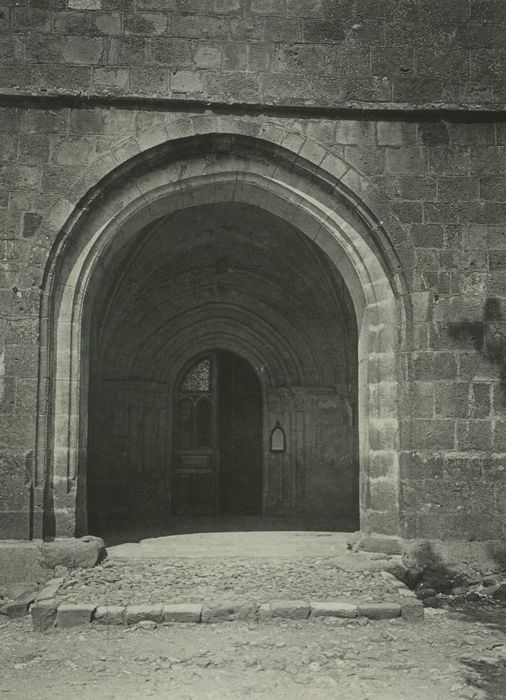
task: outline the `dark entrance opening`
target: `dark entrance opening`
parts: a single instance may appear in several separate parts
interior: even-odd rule
[[[358,529],[359,488],[357,394],[357,328],[353,305],[344,280],[322,251],[294,227],[257,207],[227,203],[184,209],[144,229],[123,248],[104,258],[89,312],[90,322],[85,342],[89,345],[86,426],[83,422],[80,506],[88,517],[79,534],[87,532],[118,541],[136,540],[161,533],[251,529]],[[186,374],[207,357],[210,363],[210,385],[204,390],[183,391]]]
[[[175,411],[175,451],[171,494],[173,515],[260,515],[262,511],[262,399],[260,383],[253,369],[245,360],[230,352],[217,351],[193,361],[179,382]]]

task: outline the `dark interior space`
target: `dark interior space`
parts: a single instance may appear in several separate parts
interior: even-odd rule
[[[220,515],[260,515],[262,511],[262,399],[260,383],[254,371],[249,364],[236,355],[224,352],[218,354],[218,425],[220,464],[219,477]]]
[[[358,529],[357,326],[350,295],[339,273],[320,249],[292,226],[254,206],[229,204],[200,206],[181,211],[145,228],[123,248],[109,251],[90,301],[89,358],[85,371],[89,371],[86,471],[87,524],[83,532],[127,540],[202,527],[208,530],[241,528],[246,517],[248,529]],[[210,369],[207,386],[197,386],[189,376],[206,360]],[[281,451],[272,450],[268,439],[278,425],[287,439]]]
[[[254,371],[246,361],[233,353],[221,351],[215,351],[192,362],[179,383],[175,409],[176,444],[169,491],[172,499],[171,513],[178,515],[260,515],[262,511],[262,399],[260,383]]]

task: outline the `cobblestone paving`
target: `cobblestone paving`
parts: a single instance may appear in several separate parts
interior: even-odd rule
[[[161,560],[146,560],[136,561],[117,558],[93,569],[73,571],[64,582],[58,595],[58,601],[94,603],[101,605],[176,602],[230,601],[245,600],[264,602],[275,599],[352,600],[368,602],[398,602],[397,590],[378,572],[349,572],[341,570],[330,560],[273,561],[269,560]]]

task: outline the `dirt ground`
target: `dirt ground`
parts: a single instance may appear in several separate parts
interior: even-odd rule
[[[481,700],[500,700],[506,697],[506,613],[495,609],[459,613],[428,609],[425,622],[408,624],[400,619],[385,621],[322,619],[311,621],[266,621],[259,623],[239,623],[159,626],[155,629],[93,626],[42,633],[32,633],[29,618],[0,622],[0,698],[26,700],[75,698],[85,700],[133,699],[150,697],[177,700],[260,698],[269,699],[416,700],[443,700],[457,698]]]

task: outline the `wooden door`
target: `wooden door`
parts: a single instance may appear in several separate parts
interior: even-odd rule
[[[217,369],[216,354],[213,353],[195,362],[187,371],[181,380],[178,387],[175,411],[175,462],[172,481],[172,491],[173,497],[172,512],[176,514],[199,515],[213,515],[219,511],[218,494],[218,476],[219,457],[217,447]]]
[[[232,353],[217,350],[193,362],[180,381],[176,393],[175,418],[175,451],[172,478],[172,513],[184,515],[247,515],[260,514],[262,510],[262,397],[260,383],[252,367],[245,360]]]
[[[221,352],[218,357],[219,379],[218,404],[218,430],[220,454],[220,513],[224,515],[260,515],[262,511],[262,399],[260,383],[252,367],[244,360],[233,353]]]

